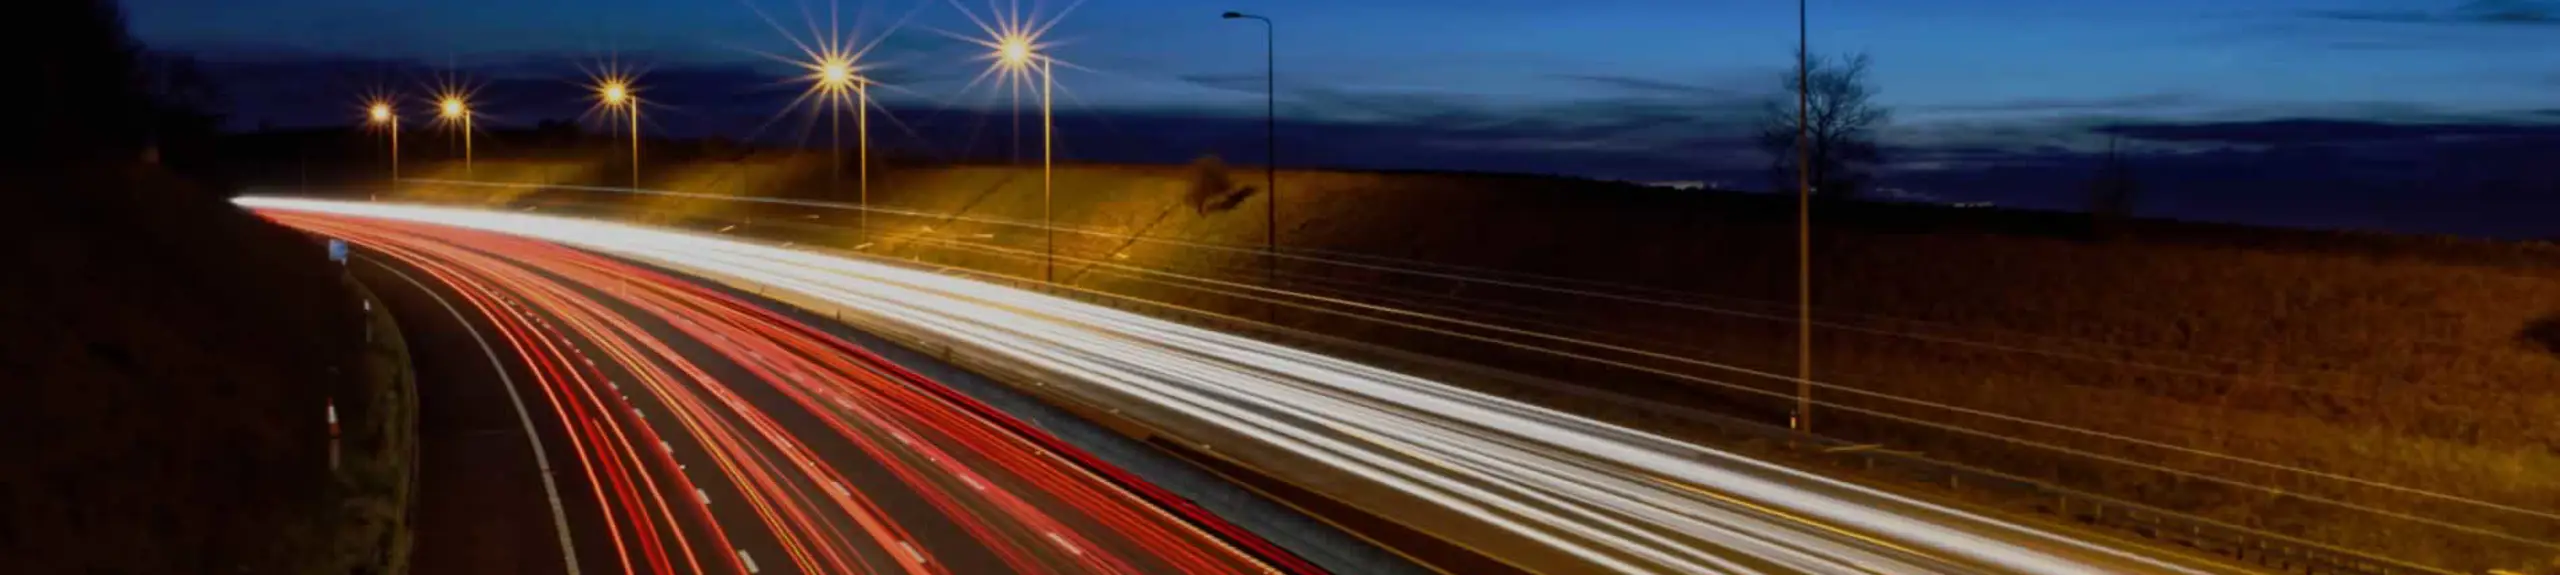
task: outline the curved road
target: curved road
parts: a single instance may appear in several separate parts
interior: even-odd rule
[[[405,321],[451,321],[464,328],[425,345],[474,350],[504,387],[471,400],[509,404],[517,426],[486,416],[428,445],[477,446],[477,451],[429,448],[422,480],[432,492],[486,496],[486,500],[427,499],[420,514],[421,572],[896,573],[1248,573],[1317,571],[1294,556],[1010,417],[841,340],[734,297],[626,263],[542,241],[443,227],[302,213],[268,213],[285,224],[358,243],[370,254],[354,264],[368,282],[395,293]],[[499,485],[481,465],[531,466],[541,478],[540,493]],[[492,462],[490,444],[515,441],[527,446],[520,462]],[[435,397],[425,418],[453,418]],[[422,379],[459,375],[422,368]]]
[[[926,338],[1010,364],[1080,401],[1111,407],[1291,482],[1535,573],[2222,573],[2234,569],[2171,553],[2117,547],[1858,485],[1344,360],[1095,306],[923,271],[693,234],[547,216],[385,204],[251,199],[251,207],[437,223],[561,242],[713,278],[775,288],[780,299]]]

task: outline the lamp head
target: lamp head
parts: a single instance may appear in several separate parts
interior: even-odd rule
[[[1244,14],[1233,11],[1223,12],[1222,19],[1234,19],[1243,18]]]

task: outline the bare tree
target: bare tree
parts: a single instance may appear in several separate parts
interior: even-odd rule
[[[1794,188],[1797,178],[1799,128],[1797,95],[1802,92],[1809,100],[1809,132],[1806,143],[1809,154],[1810,178],[1814,193],[1853,198],[1869,184],[1865,169],[1885,159],[1875,139],[1877,129],[1889,121],[1892,112],[1872,101],[1878,91],[1868,80],[1871,58],[1863,53],[1837,58],[1808,57],[1802,82],[1793,69],[1785,76],[1786,99],[1768,101],[1758,139],[1759,146],[1773,156],[1772,174],[1788,188]]]
[[[1221,212],[1233,207],[1250,194],[1252,188],[1239,188],[1231,180],[1221,159],[1212,154],[1198,157],[1191,165],[1192,182],[1186,193],[1186,200],[1195,210],[1195,214],[1206,214],[1210,212]]]

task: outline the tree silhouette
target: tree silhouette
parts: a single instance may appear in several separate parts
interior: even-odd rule
[[[1786,99],[1767,102],[1757,141],[1759,147],[1773,156],[1772,177],[1786,188],[1794,188],[1798,177],[1799,103],[1795,97],[1801,92],[1809,101],[1806,144],[1810,159],[1809,179],[1814,193],[1851,198],[1864,191],[1868,181],[1865,169],[1884,160],[1874,132],[1890,119],[1890,110],[1872,101],[1878,91],[1867,78],[1872,59],[1863,53],[1836,59],[1817,56],[1807,58],[1802,80],[1792,69],[1784,79]]]
[[[32,112],[11,115],[33,125],[21,135],[43,144],[31,147],[31,159],[54,166],[65,160],[84,161],[137,157],[147,139],[148,99],[140,80],[140,48],[127,34],[121,9],[110,0],[74,0],[33,3],[12,17],[18,28],[42,38],[20,61],[34,64],[23,79],[28,83],[23,96],[32,100]]]

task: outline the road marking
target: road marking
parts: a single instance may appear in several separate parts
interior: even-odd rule
[[[480,347],[495,369],[521,422],[541,473],[544,488],[554,519],[555,529],[559,536],[566,573],[576,575],[580,573],[570,531],[565,516],[565,512],[547,456],[547,452],[537,435],[531,418],[503,364],[485,338],[458,309],[428,286],[399,270],[368,257],[360,255],[356,257],[394,274],[431,297],[460,323]]]
[[[668,442],[662,440],[660,443],[663,451],[669,454],[675,453],[672,447]]]
[[[974,490],[984,491],[985,486],[970,476],[966,475],[961,475],[960,478],[970,487]]]
[[[907,541],[902,540],[898,543],[912,559],[915,564],[922,565],[928,563],[928,560],[914,547]]]
[[[696,490],[698,500],[704,505],[709,505],[710,501],[706,491],[698,487]]]
[[[750,574],[759,573],[759,569],[749,553],[743,549],[737,549],[736,552],[746,567]]]

